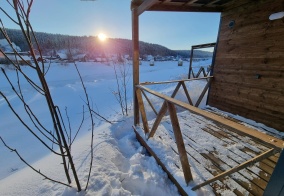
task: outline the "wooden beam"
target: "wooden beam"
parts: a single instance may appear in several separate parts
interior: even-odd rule
[[[148,103],[156,115],[157,117],[158,114],[152,103],[150,101],[148,97],[144,91],[142,91],[142,93],[146,99]]]
[[[214,4],[222,0],[214,0],[206,4],[205,5],[205,6],[209,6]]]
[[[139,108],[141,115],[143,125],[145,133],[145,134],[149,133],[149,128],[146,114],[144,105],[142,96],[141,91],[143,90],[137,89],[136,90],[137,98],[138,100]]]
[[[194,45],[193,44],[192,49],[200,49],[204,48],[215,47],[216,43],[205,43],[207,44]]]
[[[183,80],[181,83],[187,98],[190,105],[193,105],[192,101],[189,94],[186,86]]]
[[[167,111],[167,106],[166,101],[164,101],[155,121],[149,134],[148,139],[151,137],[153,137],[162,119],[166,113]],[[177,93],[181,85],[181,82],[179,82],[174,91],[172,95],[170,96],[174,98]]]
[[[264,159],[269,157],[278,152],[274,149],[271,149],[267,151],[245,162],[235,167],[220,174],[192,188],[193,192],[194,191],[204,186],[220,179],[233,173],[238,172],[238,171],[247,167],[251,165]]]
[[[152,82],[145,82],[138,84],[141,85],[148,85],[163,84],[171,83],[184,82],[198,80],[208,79],[209,78],[213,78],[213,76],[208,76],[210,77],[195,78],[190,79],[176,80],[168,81]]]
[[[139,83],[139,17],[137,13],[137,9],[133,9],[132,12],[132,34],[133,52],[133,98],[134,116],[134,125],[138,125],[139,123],[139,106],[136,94],[136,85],[140,84]]]
[[[212,79],[213,78],[210,78],[203,90],[201,94],[200,95],[200,96],[197,101],[195,105],[195,107],[198,107],[201,102],[203,98],[211,83]]]
[[[184,177],[186,184],[187,186],[189,182],[193,180],[189,164],[187,154],[184,143],[180,127],[175,106],[173,103],[167,102],[167,105],[170,116],[172,126],[179,154],[180,160],[182,166]]]
[[[169,3],[167,4],[156,4],[149,8],[147,11],[162,11],[179,12],[211,12],[218,13],[222,12],[222,7],[204,7],[200,6],[180,5],[174,5]]]
[[[184,5],[189,5],[193,4],[199,0],[189,0],[189,1],[183,4]]]
[[[162,94],[140,85],[137,86],[137,87],[161,98],[172,103],[190,111],[193,113],[203,116],[208,119],[218,122],[225,126],[232,128],[237,132],[239,132],[252,137],[260,141],[265,143],[269,146],[276,148],[279,150],[283,148],[284,144],[283,140],[277,138],[258,131],[227,119],[218,115],[205,111],[178,100]]]
[[[140,15],[145,11],[146,11],[152,6],[160,0],[144,0],[142,4],[137,8],[137,14]]]
[[[179,192],[182,196],[188,196],[188,195],[179,183],[174,177],[171,173],[159,158],[146,142],[140,135],[134,126],[133,127],[134,131],[136,135],[136,137],[141,144],[141,145],[145,147],[148,152],[154,157],[157,162],[167,174],[170,179],[176,186]]]
[[[190,60],[189,71],[188,75],[188,79],[192,78],[191,77],[191,73],[193,73],[193,72],[192,69],[193,53],[194,55],[193,50],[194,52],[193,48],[193,46],[191,50]],[[193,78],[195,78],[194,75],[195,74],[193,74]]]
[[[171,0],[165,0],[161,2],[161,4],[171,2]]]

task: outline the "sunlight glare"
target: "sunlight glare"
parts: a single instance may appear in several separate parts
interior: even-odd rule
[[[104,33],[100,33],[98,36],[99,40],[101,41],[105,41],[107,37]]]

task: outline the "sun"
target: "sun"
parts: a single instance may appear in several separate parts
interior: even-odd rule
[[[107,36],[103,33],[99,33],[98,37],[100,41],[105,41],[107,38]]]

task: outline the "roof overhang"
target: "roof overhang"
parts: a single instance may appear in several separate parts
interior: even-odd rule
[[[138,15],[142,14],[145,11],[161,11],[182,12],[221,12],[234,0],[132,0],[131,5],[131,10],[136,9],[137,9]]]

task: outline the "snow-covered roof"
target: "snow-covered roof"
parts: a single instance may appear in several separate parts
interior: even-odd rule
[[[5,52],[13,52],[13,49],[14,48],[17,52],[20,52],[21,51],[20,47],[16,46],[12,41],[12,46],[14,47],[12,48],[6,39],[0,39],[0,48]]]

